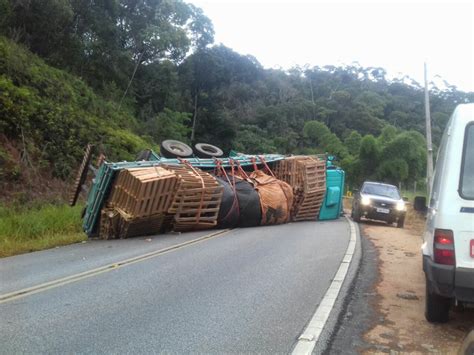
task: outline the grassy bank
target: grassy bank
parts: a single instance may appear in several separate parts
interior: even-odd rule
[[[81,220],[80,215],[82,206],[77,206],[72,208],[66,205],[42,205],[44,206],[29,209],[19,210],[0,206],[0,257],[9,256],[78,242],[87,239],[81,228]]]

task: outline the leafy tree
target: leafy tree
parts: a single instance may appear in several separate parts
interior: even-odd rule
[[[378,140],[381,146],[384,146],[389,143],[395,138],[397,134],[397,130],[394,126],[390,125],[387,125],[382,131],[379,137],[378,136]]]
[[[344,141],[344,144],[347,148],[350,154],[358,156],[358,155],[360,148],[362,137],[358,132],[353,130],[346,138]]]
[[[402,159],[406,162],[408,169],[407,178],[412,182],[425,175],[426,161],[426,142],[424,138],[420,133],[413,131],[407,131],[409,132],[404,132],[398,135],[389,143],[383,148],[382,155],[382,159],[389,162],[395,159]]]
[[[377,167],[379,163],[380,159],[380,148],[377,141],[373,135],[367,135],[362,138],[359,153],[359,157],[361,169],[364,173],[367,178],[373,178]]]
[[[267,136],[266,132],[262,130],[257,127],[248,125],[250,126],[245,126],[240,130],[238,132],[233,142],[234,149],[240,152],[247,152],[253,154],[273,153],[277,152],[277,148],[274,146],[272,141],[265,136]]]
[[[380,180],[391,183],[397,185],[398,183],[406,180],[408,176],[409,172],[409,168],[407,163],[404,159],[400,158],[393,158],[395,159],[387,160],[383,161],[377,169],[377,175]]]
[[[331,132],[327,126],[323,123],[318,121],[309,121],[305,123],[303,131],[305,137],[309,139],[310,143],[316,147],[320,148],[323,152],[327,152],[337,156],[343,158],[348,154],[346,148],[335,134]]]
[[[164,111],[160,112],[156,117],[147,121],[144,126],[144,133],[152,137],[155,142],[160,142],[167,139],[173,139],[188,142],[189,129],[190,113],[175,112],[165,107]]]

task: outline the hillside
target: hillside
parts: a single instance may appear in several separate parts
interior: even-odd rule
[[[7,181],[23,183],[27,172],[64,179],[71,177],[71,173],[82,156],[84,147],[89,141],[99,145],[111,159],[132,159],[138,150],[152,145],[151,141],[143,138],[134,133],[137,128],[136,119],[128,112],[118,110],[115,103],[98,96],[93,91],[85,82],[61,70],[53,68],[24,48],[12,42],[4,37],[0,37],[0,160],[0,177],[3,183]]]

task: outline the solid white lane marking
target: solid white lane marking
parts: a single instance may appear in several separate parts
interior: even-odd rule
[[[65,277],[54,280],[30,287],[0,295],[0,304],[11,301],[51,289],[91,277],[120,268],[124,266],[130,265],[162,255],[175,250],[213,238],[224,235],[231,231],[231,229],[225,229],[188,241],[161,249],[124,260],[120,261],[97,268]]]
[[[344,257],[337,272],[332,280],[331,284],[313,316],[303,332],[300,336],[292,352],[293,355],[311,354],[318,341],[336,301],[343,283],[347,275],[352,258],[354,254],[357,241],[355,224],[347,217],[346,217],[350,227],[350,240]]]

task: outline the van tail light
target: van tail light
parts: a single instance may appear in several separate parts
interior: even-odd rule
[[[451,230],[435,229],[434,238],[434,262],[437,263],[447,265],[455,265],[455,254],[453,233]]]

